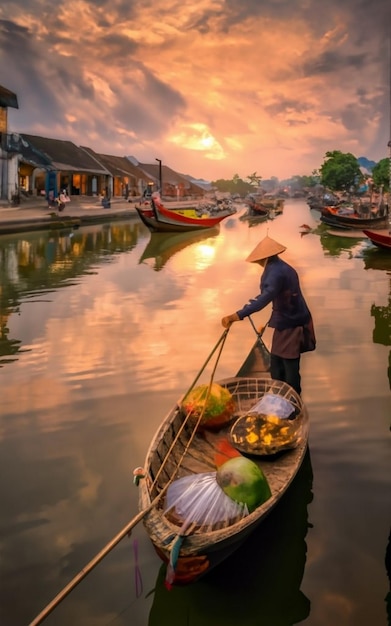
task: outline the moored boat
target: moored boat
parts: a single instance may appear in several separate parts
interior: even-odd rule
[[[370,240],[374,245],[383,249],[391,250],[391,232],[390,228],[386,229],[378,230],[373,231],[368,229],[364,229],[363,232]]]
[[[190,414],[184,409],[183,398],[176,403],[159,427],[148,450],[139,486],[140,491],[139,506],[145,528],[159,557],[167,564],[167,586],[194,582],[238,549],[245,539],[258,527],[289,487],[301,465],[307,449],[309,420],[306,408],[299,395],[286,383],[271,379],[269,371],[269,354],[259,337],[236,376],[218,381],[218,385],[231,394],[236,408],[229,421],[212,430],[198,428],[191,420]],[[197,481],[205,476],[212,481],[216,467],[216,451],[226,442],[255,464],[266,479],[271,495],[264,501],[243,515],[221,516],[206,519],[196,518],[192,510],[185,515],[183,508],[171,505],[168,495],[175,482],[190,481],[189,493],[185,495],[198,502],[202,501]],[[294,443],[278,448],[256,447],[252,438],[258,430],[258,419],[264,418],[253,411],[259,402],[270,399],[290,404],[291,418],[282,420],[288,429],[292,426],[297,435]],[[243,427],[250,425],[249,438],[243,436]]]
[[[151,232],[184,232],[198,230],[203,230],[217,226],[223,220],[236,212],[236,210],[230,206],[226,208],[222,205],[214,205],[212,209],[210,206],[200,205],[196,208],[192,207],[182,207],[176,210],[166,208],[158,197],[151,197],[150,202],[146,205],[135,207],[138,214],[142,222],[148,227]]]
[[[386,209],[379,211],[367,211],[366,214],[360,213],[352,207],[327,206],[322,208],[320,220],[324,223],[335,228],[361,230],[365,228],[372,229],[385,228],[388,223],[388,213]]]
[[[271,210],[276,214],[276,212],[282,212],[284,204],[284,199],[275,197],[266,197],[262,194],[252,193],[254,194],[249,194],[245,200],[245,203],[248,208],[248,216],[268,217]]]

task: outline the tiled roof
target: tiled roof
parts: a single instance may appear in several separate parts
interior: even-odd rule
[[[83,151],[84,150],[100,163],[109,171],[111,175],[118,177],[123,177],[125,176],[132,177],[136,180],[143,179],[148,183],[148,177],[139,168],[129,161],[127,157],[123,157],[98,153],[90,148],[82,146]]]
[[[108,174],[110,173],[90,155],[86,151],[69,141],[59,140],[24,134],[20,135],[27,140],[30,144],[48,156],[56,169],[65,171],[86,172],[97,174]]]
[[[39,149],[32,145],[22,136],[16,133],[13,133],[8,136],[8,151],[11,153],[21,154],[23,162],[28,163],[36,167],[49,170],[54,169],[48,156],[40,151]]]
[[[0,85],[0,107],[2,107],[7,108],[5,107],[19,108],[16,94],[12,92],[4,87]]]
[[[189,179],[168,167],[168,166],[162,164],[162,181],[174,186],[181,185],[188,190],[195,189],[204,191],[202,187],[190,181]],[[159,163],[151,164],[139,163],[139,167],[157,181],[159,181]]]

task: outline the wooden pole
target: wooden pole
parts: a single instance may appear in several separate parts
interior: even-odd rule
[[[174,473],[171,478],[165,485],[151,503],[137,515],[107,544],[68,584],[41,612],[28,626],[38,626],[53,610],[88,574],[104,558],[143,518],[155,505],[165,492],[174,477]],[[203,367],[187,393],[192,389],[200,376],[203,370],[221,343],[220,354],[228,332],[227,328],[222,334],[203,366]]]

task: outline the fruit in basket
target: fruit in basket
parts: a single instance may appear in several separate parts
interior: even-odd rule
[[[182,408],[186,415],[190,415],[193,420],[198,421],[201,428],[210,429],[217,429],[223,426],[230,421],[235,410],[235,402],[232,395],[228,389],[216,383],[212,383],[212,385],[207,384],[199,385],[189,392],[182,402]]]
[[[232,428],[230,437],[233,445],[239,450],[243,452],[261,455],[270,455],[288,449],[294,448],[299,443],[301,428],[299,419],[292,420],[282,419],[273,414],[248,414],[238,419]]]
[[[263,472],[255,462],[243,456],[238,456],[227,461],[217,469],[216,480],[218,484],[228,497],[239,503],[245,504],[250,512],[270,498],[271,492],[268,482]]]

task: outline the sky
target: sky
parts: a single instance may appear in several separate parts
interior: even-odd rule
[[[215,0],[67,0],[2,0],[0,7],[0,84],[17,94],[19,109],[8,109],[8,131],[67,140],[105,154],[136,157],[140,162],[155,163],[155,158],[180,173],[207,180],[230,179],[237,173],[243,179],[255,173],[265,179],[275,176],[281,180],[296,175],[309,175],[322,164],[327,151],[338,150],[377,161],[389,156],[390,122],[390,56],[391,0]]]

